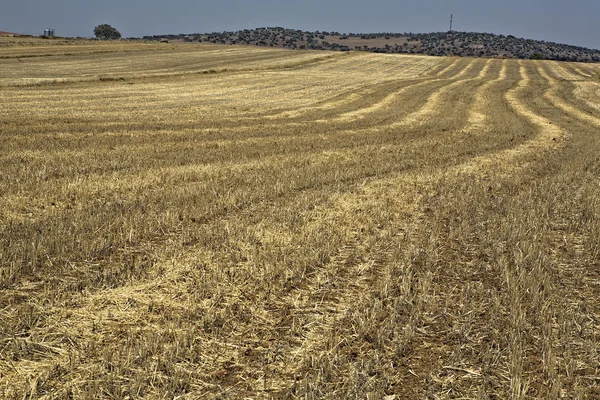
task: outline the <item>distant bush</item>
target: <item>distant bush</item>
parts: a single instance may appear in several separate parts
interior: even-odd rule
[[[531,54],[529,58],[532,60],[544,60],[545,58],[545,56],[543,54],[539,53],[536,52],[536,53]]]

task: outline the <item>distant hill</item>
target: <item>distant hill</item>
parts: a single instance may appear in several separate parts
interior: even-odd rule
[[[279,27],[268,27],[230,32],[145,36],[144,39],[155,40],[169,40],[252,45],[268,47],[281,47],[293,49],[317,49],[346,51],[353,50],[397,54],[422,54],[434,56],[459,56],[527,59],[532,58],[566,61],[591,62],[600,62],[600,50],[555,43],[487,33],[461,32],[456,31],[431,33],[392,33],[346,34],[323,31],[310,32]]]
[[[12,37],[17,36],[22,36],[22,35],[14,33],[7,32],[3,31],[0,31],[0,36],[8,36]]]

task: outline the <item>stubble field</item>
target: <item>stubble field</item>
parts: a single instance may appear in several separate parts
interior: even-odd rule
[[[0,45],[0,398],[11,399],[154,399],[245,398],[494,399],[599,398],[600,388],[600,66],[572,63],[292,51],[229,46],[74,43],[46,46],[11,42]]]

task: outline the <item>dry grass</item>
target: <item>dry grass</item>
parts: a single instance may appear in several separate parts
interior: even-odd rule
[[[0,298],[0,397],[8,399],[120,398],[246,398],[495,399],[598,398],[600,378],[600,187],[599,180],[600,83],[596,66],[545,62],[301,52],[233,47],[174,45],[158,48],[121,43],[99,55],[85,44],[63,44],[54,56],[43,56],[32,43],[17,50],[0,48],[0,54],[36,56],[0,62]]]
[[[177,76],[192,74],[210,74],[234,70],[241,71],[249,71],[298,67],[310,63],[315,63],[332,58],[346,56],[346,53],[325,53],[316,51],[306,52],[292,52],[282,49],[256,49],[251,47],[233,46],[221,46],[201,44],[176,45],[136,42],[116,42],[112,44],[100,41],[88,41],[76,45],[60,42],[49,45],[25,46],[0,46],[0,59],[5,58],[0,65],[0,86],[28,86],[53,83],[71,83],[91,81],[131,80],[135,79]]]

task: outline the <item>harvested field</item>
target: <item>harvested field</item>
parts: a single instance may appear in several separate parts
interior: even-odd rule
[[[233,46],[72,43],[45,47],[10,43],[0,49],[0,399],[78,399],[101,398],[161,399],[240,398],[499,399],[600,398],[600,66],[554,62],[292,51]]]

